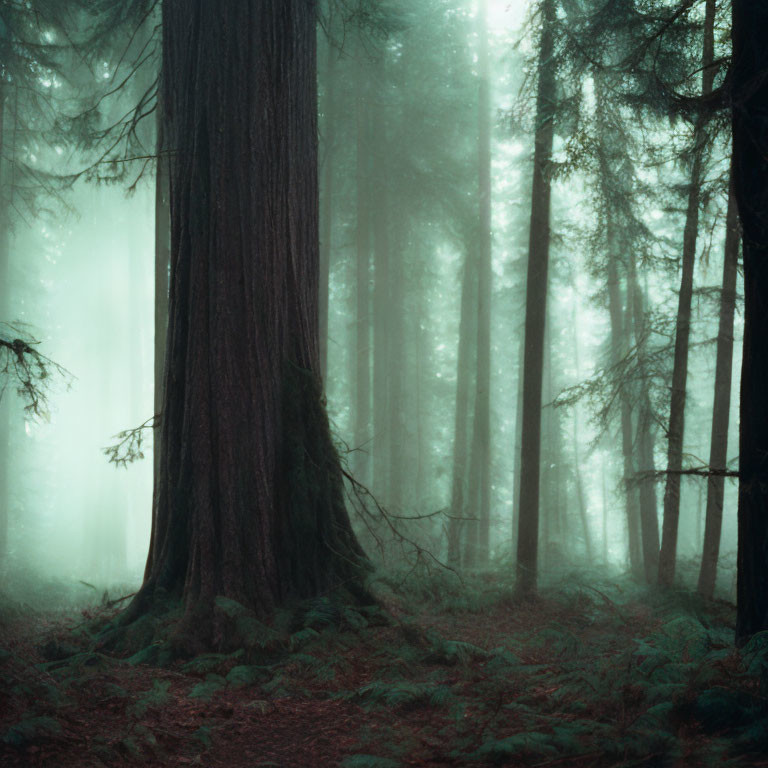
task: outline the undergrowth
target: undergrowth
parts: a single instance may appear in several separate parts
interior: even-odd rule
[[[382,580],[383,607],[360,610],[325,599],[294,606],[266,625],[239,604],[221,598],[218,605],[235,623],[244,642],[235,653],[203,655],[190,660],[165,660],[149,650],[122,660],[87,647],[63,658],[45,659],[42,650],[52,639],[36,636],[36,648],[4,642],[0,665],[2,759],[10,765],[66,764],[61,755],[100,760],[106,765],[161,763],[170,755],[210,765],[257,765],[244,759],[250,746],[258,745],[263,765],[339,765],[355,768],[393,768],[400,765],[736,766],[764,764],[768,742],[768,633],[759,634],[743,649],[733,647],[733,607],[723,602],[705,602],[685,591],[651,592],[622,577],[600,579],[574,573],[546,587],[536,603],[517,603],[509,581],[497,574],[478,575],[461,583],[450,574],[434,574],[403,582],[392,575]]]

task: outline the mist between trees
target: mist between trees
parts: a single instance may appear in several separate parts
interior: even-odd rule
[[[147,578],[168,566],[158,560],[159,519],[180,520],[170,484],[200,479],[181,454],[202,418],[215,447],[209,494],[254,495],[256,529],[264,509],[304,481],[310,507],[330,447],[275,487],[247,473],[291,461],[326,417],[298,372],[267,386],[263,367],[284,348],[289,367],[321,374],[331,434],[345,474],[344,506],[332,505],[343,529],[348,511],[356,537],[375,566],[515,571],[520,594],[533,595],[540,580],[596,565],[649,584],[679,584],[730,600],[736,597],[738,398],[744,318],[738,223],[731,171],[732,133],[725,89],[731,57],[731,7],[710,1],[646,4],[568,0],[438,0],[320,3],[316,58],[303,29],[287,65],[253,59],[273,79],[259,90],[234,80],[243,73],[198,27],[178,27],[186,43],[160,35],[179,21],[177,3],[129,2],[68,3],[62,0],[28,8],[1,1],[0,164],[0,369],[5,387],[0,406],[0,566],[6,577],[31,571],[75,583],[139,586],[155,519]],[[284,549],[269,527],[270,551],[257,556],[295,558],[290,588],[241,586],[233,573],[214,581],[264,611],[286,594],[307,595],[319,573],[303,573],[298,516]],[[33,408],[17,364],[33,349],[67,370],[45,370],[46,409]],[[251,157],[246,124],[260,99],[287,117],[264,122],[260,155]],[[297,243],[314,255],[313,235],[320,246],[305,278],[291,276]],[[224,548],[243,512],[212,512]],[[180,384],[181,368],[208,365],[211,400],[200,382]],[[301,90],[301,126],[284,100],[288,78]],[[285,253],[285,261],[227,260],[236,251]],[[192,68],[185,44],[211,57],[210,76]],[[194,131],[219,121],[227,141]],[[263,401],[284,403],[275,427]],[[192,533],[175,558],[204,544]],[[319,136],[316,178],[312,172],[314,130]],[[163,461],[152,441],[171,440]],[[255,51],[243,32],[231,45]],[[291,194],[288,218],[278,207]],[[298,25],[290,10],[273,12]],[[336,499],[335,480],[322,494]]]

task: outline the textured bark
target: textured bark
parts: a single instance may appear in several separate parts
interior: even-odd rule
[[[356,170],[356,341],[355,412],[354,458],[353,465],[356,478],[363,483],[369,482],[371,444],[370,426],[371,418],[371,289],[370,181],[371,177],[370,156],[370,122],[366,77],[359,62],[356,78],[356,111],[357,133]]]
[[[463,518],[467,516],[467,487],[470,391],[472,380],[471,371],[474,356],[473,333],[474,323],[472,318],[476,291],[476,273],[469,253],[465,260],[462,283],[460,320],[457,362],[457,377],[454,424],[453,458],[451,496],[448,527],[448,562],[453,568],[460,565],[460,553],[461,531],[465,528]]]
[[[732,370],[733,366],[733,337],[736,296],[737,269],[740,246],[740,236],[736,201],[731,189],[728,206],[722,287],[716,357],[713,411],[709,465],[713,469],[725,470],[727,466],[728,435],[730,415]],[[701,566],[698,584],[698,590],[701,595],[711,599],[714,595],[720,546],[725,482],[725,476],[713,476],[708,477],[705,525]]]
[[[738,526],[739,532],[736,640],[743,644],[755,633],[768,630],[768,459],[768,364],[765,345],[768,334],[768,79],[768,50],[764,38],[768,23],[768,5],[760,0],[735,0],[733,4],[733,58],[732,79],[733,109],[733,159],[734,189],[743,230],[743,253],[745,294],[744,331],[740,416],[740,462]]]
[[[334,177],[335,134],[336,112],[336,62],[338,54],[332,42],[328,40],[325,73],[325,112],[322,135],[323,139],[323,155],[322,168],[323,176],[321,208],[319,293],[319,339],[321,374],[324,382],[327,374],[330,260],[332,247],[332,236]]]
[[[628,259],[628,289],[627,326],[632,328],[634,335],[641,387],[637,417],[636,438],[638,450],[637,462],[639,474],[648,473],[649,478],[639,483],[639,505],[644,573],[647,584],[655,583],[658,572],[658,562],[660,541],[655,484],[653,474],[655,469],[654,458],[653,414],[646,378],[645,362],[646,358],[646,346],[645,312],[643,294],[637,282],[635,255],[630,253]]]
[[[535,595],[537,586],[542,390],[542,382],[550,234],[551,183],[550,172],[554,132],[553,127],[556,93],[555,70],[553,62],[555,9],[553,0],[544,0],[542,7],[542,31],[539,51],[535,142],[526,298],[525,338],[520,506],[516,574],[516,589],[521,596]]]
[[[682,270],[677,315],[668,436],[667,475],[664,497],[662,540],[659,558],[659,584],[670,587],[674,580],[676,562],[680,504],[680,494],[684,430],[693,279],[699,223],[699,213],[705,149],[708,141],[706,118],[702,116],[697,121],[695,133],[682,256]],[[707,0],[702,63],[702,94],[705,98],[712,93],[714,79],[714,28],[715,0]]]
[[[184,615],[175,636],[188,647],[230,645],[226,619],[215,608],[215,597],[226,596],[264,615],[290,599],[314,596],[343,585],[361,594],[360,577],[366,562],[352,532],[343,501],[342,477],[322,402],[318,341],[318,214],[314,4],[305,0],[224,0],[214,5],[165,0],[163,34],[163,94],[170,153],[171,247],[170,312],[154,540],[145,583],[122,621],[129,622],[167,594],[183,597]]]

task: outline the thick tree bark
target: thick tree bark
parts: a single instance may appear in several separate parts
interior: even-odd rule
[[[768,630],[768,445],[768,361],[765,345],[768,334],[768,166],[768,52],[764,37],[768,24],[768,6],[760,0],[735,0],[733,4],[733,61],[732,76],[734,189],[743,230],[743,253],[745,294],[744,331],[740,416],[740,462],[738,528],[739,532],[736,641],[742,645],[757,632]]]
[[[660,542],[655,483],[653,477],[655,467],[654,460],[653,415],[645,370],[646,350],[645,312],[642,290],[637,283],[635,254],[630,252],[628,260],[628,293],[627,326],[633,328],[641,384],[636,429],[636,439],[638,446],[638,473],[648,473],[649,477],[639,483],[639,505],[644,575],[647,584],[655,583],[658,571],[659,546]]]
[[[737,269],[740,246],[740,234],[735,196],[731,187],[728,205],[721,301],[716,356],[714,394],[709,466],[715,470],[725,470],[727,466],[727,455],[733,359],[733,337],[736,296]],[[720,546],[724,499],[725,477],[712,475],[708,478],[705,526],[700,574],[698,584],[699,593],[710,600],[714,595]]]
[[[542,383],[550,234],[551,183],[550,172],[554,134],[553,123],[556,95],[555,68],[553,58],[555,13],[554,0],[542,0],[542,29],[539,53],[535,142],[526,302],[520,507],[516,573],[516,589],[521,596],[534,596],[537,586],[542,390]]]
[[[356,478],[363,483],[369,482],[370,459],[371,385],[371,249],[370,218],[371,200],[370,191],[371,171],[370,154],[371,150],[369,105],[367,95],[367,77],[362,68],[362,63],[358,61],[356,79],[356,111],[357,133],[356,168],[356,297],[357,301],[356,326],[355,426],[354,445],[355,450],[353,465]]]
[[[237,641],[215,603],[216,596],[228,597],[263,615],[290,599],[314,596],[342,586],[361,594],[360,577],[366,562],[351,529],[343,499],[342,477],[322,402],[318,339],[318,224],[315,6],[305,0],[224,0],[214,5],[164,0],[163,88],[170,154],[171,252],[170,312],[154,541],[145,583],[122,621],[132,620],[169,594],[183,598],[184,614],[175,636],[185,651],[205,646],[225,647]]]
[[[683,246],[681,282],[678,305],[668,434],[667,475],[664,498],[662,540],[659,558],[659,584],[670,587],[674,580],[676,562],[680,504],[680,494],[684,430],[693,279],[697,242],[704,157],[707,141],[706,117],[700,116],[696,124]],[[714,28],[715,0],[707,0],[702,61],[702,96],[711,95],[714,82]]]
[[[463,271],[457,363],[457,376],[454,425],[452,480],[448,527],[448,564],[455,568],[460,565],[460,556],[461,532],[465,527],[463,518],[467,516],[467,485],[469,429],[470,416],[469,411],[471,386],[472,382],[471,370],[474,366],[473,321],[476,291],[476,273],[471,255],[467,252]]]
[[[327,53],[325,73],[325,116],[323,126],[323,144],[324,148],[322,165],[323,177],[321,208],[319,298],[319,338],[321,374],[324,382],[327,374],[330,258],[332,249],[334,173],[336,107],[336,62],[338,54],[331,40],[327,41]]]

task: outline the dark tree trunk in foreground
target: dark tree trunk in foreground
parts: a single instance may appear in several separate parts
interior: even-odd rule
[[[553,0],[544,0],[542,7],[542,29],[538,65],[536,126],[526,299],[525,337],[520,505],[516,575],[516,589],[521,596],[535,595],[537,585],[542,389],[550,231],[551,183],[550,172],[554,134],[553,125],[556,93],[555,70],[553,58],[555,11]]]
[[[755,633],[768,630],[768,470],[768,359],[765,349],[768,333],[768,128],[768,48],[765,44],[765,31],[768,27],[768,5],[760,0],[735,0],[733,7],[733,160],[734,188],[743,231],[743,253],[745,294],[743,362],[742,367],[740,416],[740,462],[738,526],[739,534],[736,639],[743,644]]]
[[[685,413],[693,280],[699,222],[699,212],[703,174],[704,154],[708,140],[705,116],[699,116],[695,129],[682,258],[682,269],[677,316],[668,437],[667,474],[664,498],[662,540],[659,558],[659,584],[671,587],[675,576],[680,505],[680,495]],[[702,62],[702,94],[705,98],[712,93],[714,79],[714,28],[715,0],[707,0]]]
[[[732,191],[729,195],[722,288],[716,358],[713,411],[709,465],[712,470],[725,470],[727,466],[728,437],[731,397],[734,316],[735,312],[737,270],[740,242],[738,215],[735,198]],[[714,594],[721,538],[725,477],[713,475],[708,478],[705,527],[700,574],[698,584],[698,592],[711,600]]]
[[[157,490],[154,541],[145,582],[124,620],[138,616],[167,594],[183,598],[184,614],[175,639],[184,650],[235,643],[215,603],[216,596],[228,597],[263,615],[291,599],[318,595],[342,585],[358,593],[364,557],[352,532],[343,501],[342,477],[322,402],[318,341],[318,215],[314,3],[303,0],[223,0],[215,4],[165,0],[163,34],[164,91],[170,153],[171,239],[170,315],[163,409],[160,477]]]

